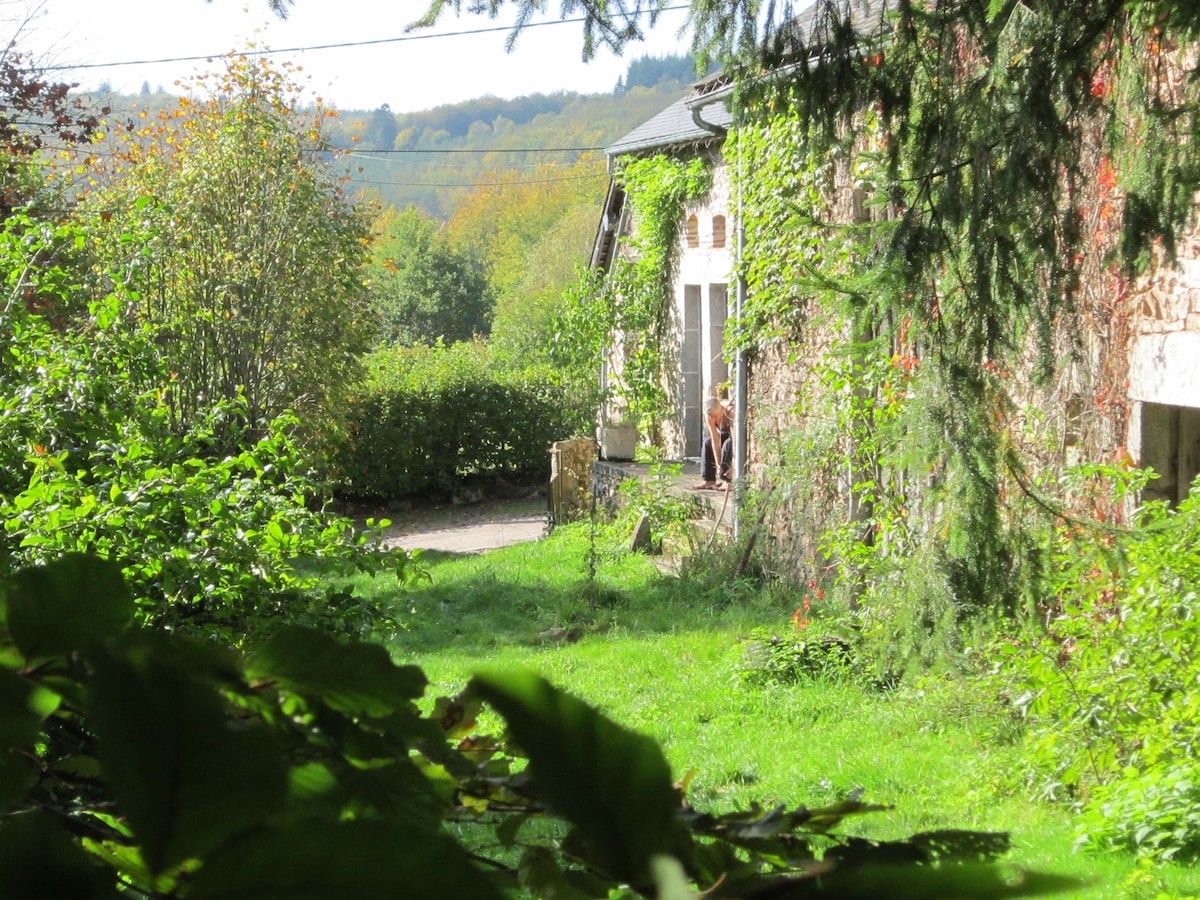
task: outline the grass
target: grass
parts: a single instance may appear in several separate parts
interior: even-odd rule
[[[750,802],[818,805],[862,788],[868,801],[893,805],[893,812],[864,817],[852,825],[864,837],[891,838],[944,827],[1008,832],[1013,836],[1012,863],[1030,868],[1076,876],[1090,885],[1068,896],[1097,900],[1157,900],[1200,896],[1200,870],[1178,866],[1147,866],[1128,856],[1075,854],[1070,810],[1026,799],[1019,723],[1010,710],[969,679],[929,679],[887,691],[831,680],[763,684],[745,676],[746,652],[758,629],[788,632],[794,598],[722,581],[713,565],[684,580],[660,574],[649,558],[623,551],[620,535],[602,528],[594,545],[583,525],[558,530],[546,540],[472,556],[424,555],[431,579],[394,597],[404,628],[390,645],[397,661],[421,664],[430,680],[430,698],[455,692],[479,668],[531,668],[598,707],[616,721],[659,739],[677,777],[693,771],[688,794],[694,806],[722,811],[750,806]],[[364,582],[359,591],[378,589]]]

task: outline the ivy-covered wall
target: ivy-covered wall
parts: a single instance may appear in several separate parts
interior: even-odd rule
[[[1051,23],[1013,14],[952,26],[928,58],[891,60],[882,52],[859,56],[841,98],[812,73],[772,81],[749,95],[743,126],[725,147],[725,163],[735,174],[745,208],[747,308],[733,335],[750,357],[751,476],[767,509],[769,566],[782,576],[815,581],[877,622],[925,636],[973,611],[1035,609],[1045,534],[1064,517],[1118,525],[1130,510],[1110,495],[1065,490],[1062,476],[1070,466],[1142,464],[1148,434],[1142,404],[1131,392],[1131,365],[1145,335],[1173,332],[1178,346],[1198,323],[1188,281],[1193,241],[1178,225],[1195,211],[1177,201],[1194,168],[1169,168],[1163,109],[1147,108],[1147,97],[1178,107],[1166,130],[1185,145],[1195,99],[1178,76],[1189,57],[1164,45],[1147,54],[1152,40],[1134,18],[1114,23],[1114,31],[1072,61],[1088,88],[1040,109],[1012,54]],[[910,91],[898,113],[895,91]],[[1185,410],[1180,432],[1194,425]]]
[[[621,160],[619,177],[630,204],[613,266],[598,294],[589,301],[606,333],[605,374],[608,389],[601,417],[603,422],[629,422],[637,426],[643,442],[678,457],[682,435],[683,406],[684,329],[679,278],[681,259],[687,244],[687,209],[695,210],[710,193],[714,164],[710,148],[690,145],[679,152]]]
[[[1200,183],[1196,113],[1200,85],[1185,76],[1197,60],[1188,40],[1171,38],[1146,4],[1115,4],[1099,12],[961,0],[942,9],[900,2],[885,41],[831,28],[818,65],[743,75],[738,126],[711,167],[713,186],[730,179],[729,209],[741,207],[747,242],[741,264],[748,290],[744,315],[726,331],[726,349],[743,348],[750,362],[750,475],[768,534],[765,564],[780,576],[814,581],[889,629],[902,610],[913,633],[927,634],[974,612],[1036,610],[1046,535],[1064,519],[1122,524],[1130,509],[1115,497],[1064,486],[1071,467],[1146,463],[1160,420],[1174,430],[1175,452],[1184,467],[1182,438],[1200,425],[1185,412],[1171,420],[1141,381],[1189,375],[1180,365],[1154,368],[1154,348],[1184,345],[1198,323],[1186,258],[1196,245],[1186,228]],[[673,314],[663,335],[661,422],[677,420],[680,318]],[[681,288],[682,234],[663,242],[662,276]],[[679,443],[669,424],[652,435],[670,453]],[[713,199],[683,198],[678,221]],[[801,45],[793,59],[818,57]]]

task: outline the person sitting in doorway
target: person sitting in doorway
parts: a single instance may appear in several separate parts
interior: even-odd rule
[[[713,397],[707,399],[704,404],[705,432],[703,441],[701,463],[701,483],[696,486],[696,490],[727,490],[732,476],[732,428],[734,416],[734,405],[728,401]]]

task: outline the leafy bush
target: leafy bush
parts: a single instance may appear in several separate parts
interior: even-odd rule
[[[130,626],[135,602],[115,565],[75,554],[0,580],[0,833],[0,895],[105,898],[134,894],[153,898],[324,897],[498,898],[520,889],[535,897],[688,897],[694,885],[715,897],[1011,897],[1064,889],[1065,879],[999,869],[992,862],[1008,848],[1007,835],[954,831],[923,833],[902,841],[867,841],[838,835],[842,820],[881,809],[853,797],[824,808],[759,808],[718,816],[691,808],[658,746],[529,673],[482,673],[457,697],[439,699],[421,712],[426,676],[415,666],[396,666],[380,645],[338,642],[314,630],[286,627],[244,655]],[[508,741],[475,731],[484,702],[504,718]]]
[[[60,258],[83,243],[77,230],[14,221],[0,237],[0,274],[18,297],[28,289],[37,300],[36,309],[11,301],[0,312],[0,551],[18,565],[53,559],[68,551],[91,552],[119,562],[139,598],[139,616],[144,622],[201,632],[231,644],[255,630],[273,628],[281,611],[336,629],[386,627],[385,609],[356,610],[344,597],[336,605],[316,589],[319,571],[392,570],[405,578],[410,571],[407,554],[367,551],[369,536],[357,534],[350,521],[333,519],[311,508],[318,491],[293,437],[294,418],[252,423],[240,400],[210,407],[182,427],[163,398],[163,386],[172,378],[158,360],[153,335],[129,315],[128,303],[117,294],[96,300],[77,312],[82,292],[68,267],[23,265],[28,258]],[[236,435],[239,451],[216,454],[218,433],[222,443]]]
[[[1030,717],[1030,744],[1040,765],[1042,793],[1076,800],[1082,807],[1080,840],[1095,848],[1121,847],[1162,858],[1200,857],[1200,734],[1196,728],[1200,713],[1200,482],[1175,510],[1157,501],[1138,510],[1132,529],[1097,531],[1076,522],[1063,522],[1052,550],[1043,607],[1047,620],[1046,632],[1002,648],[1010,660],[1009,670],[1024,677],[1021,703]],[[1149,473],[1090,468],[1081,473],[1100,490],[1120,495],[1143,484]]]
[[[755,630],[738,670],[744,678],[755,683],[791,683],[799,681],[847,681],[855,675],[853,647],[846,640],[827,636],[775,635],[763,630]]]
[[[368,534],[357,534],[351,522],[326,516],[306,506],[316,487],[306,477],[286,429],[290,423],[284,418],[271,424],[269,433],[237,455],[211,460],[200,455],[207,432],[194,432],[184,437],[162,434],[153,442],[126,422],[110,440],[98,442],[79,466],[67,466],[68,453],[37,455],[29,485],[10,500],[0,501],[0,518],[14,558],[26,562],[50,560],[70,551],[94,553],[121,563],[125,575],[139,595],[139,617],[148,624],[200,633],[232,645],[259,629],[270,629],[282,612],[342,630],[351,620],[335,613],[324,594],[316,606],[308,595],[319,585],[318,573],[390,569],[403,578],[410,574],[407,554],[370,551]],[[386,611],[373,608],[356,626],[369,632],[388,626]]]
[[[381,350],[370,357],[371,377],[353,405],[352,446],[341,459],[341,494],[354,499],[392,500],[408,495],[451,492],[468,479],[505,479],[523,481],[548,478],[550,444],[588,430],[590,413],[572,406],[563,390],[541,372],[500,372],[488,366],[484,348],[473,343],[460,345]]]

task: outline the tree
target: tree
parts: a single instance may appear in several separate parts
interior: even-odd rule
[[[369,147],[377,149],[392,149],[399,132],[399,128],[395,116],[391,111],[389,105],[385,103],[372,113],[366,132],[365,139]]]
[[[327,149],[320,127],[327,113],[318,105],[305,121],[296,111],[301,91],[264,58],[232,55],[225,72],[209,84],[207,98],[185,97],[153,123],[128,133],[104,185],[86,197],[86,207],[108,223],[104,251],[112,268],[130,279],[141,298],[140,315],[158,328],[160,349],[174,375],[168,399],[180,429],[215,402],[243,397],[250,423],[268,421],[288,409],[300,416],[307,434],[325,434],[338,423],[342,393],[357,376],[357,355],[366,347],[369,325],[361,271],[368,241],[368,218],[347,202],[321,157]]]
[[[34,162],[36,155],[55,141],[75,144],[86,143],[100,125],[99,116],[109,113],[107,108],[97,111],[88,110],[80,99],[68,96],[75,85],[50,81],[28,56],[18,51],[17,42],[21,29],[19,25],[11,39],[0,48],[0,220],[7,219],[13,210],[28,203],[44,189]]]
[[[431,344],[439,340],[449,343],[468,340],[489,331],[493,306],[493,295],[483,266],[471,255],[456,249],[438,234],[437,222],[410,206],[402,212],[389,214],[383,218],[381,233],[375,244],[370,283],[371,303],[379,324],[379,340],[391,344]]]

